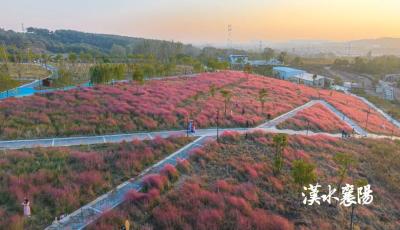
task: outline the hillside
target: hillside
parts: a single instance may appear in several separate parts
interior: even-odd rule
[[[113,86],[109,85],[100,85],[93,87],[37,95],[24,98],[13,98],[5,100],[0,103],[0,119],[4,121],[0,125],[0,139],[24,139],[44,137],[57,137],[120,133],[139,131],[158,130],[185,129],[188,119],[194,119],[198,128],[215,127],[217,122],[217,114],[219,110],[219,127],[253,127],[271,118],[276,117],[308,102],[313,99],[319,98],[325,100],[370,132],[389,135],[400,135],[400,131],[374,110],[370,110],[367,105],[355,97],[334,91],[326,90],[320,90],[272,78],[230,71],[215,73],[204,73],[190,78],[173,78],[151,81],[142,86],[131,83],[120,83]],[[266,89],[268,93],[263,109],[259,97],[260,89]]]
[[[327,185],[336,186],[339,180],[339,166],[334,160],[335,155],[342,152],[352,155],[355,163],[351,165],[347,177],[342,183],[354,184],[356,180],[367,179],[372,188],[374,199],[372,205],[355,205],[355,229],[377,229],[394,230],[398,229],[400,212],[399,161],[396,155],[400,154],[400,143],[384,140],[342,140],[319,136],[310,137],[300,136],[290,136],[288,140],[289,146],[285,149],[283,171],[279,176],[273,173],[274,148],[271,134],[257,132],[246,136],[235,133],[226,133],[222,138],[221,143],[211,142],[205,147],[192,152],[190,163],[185,163],[186,167],[179,166],[177,171],[170,167],[165,169],[160,175],[153,175],[148,181],[158,180],[160,184],[149,184],[146,191],[140,192],[133,191],[126,196],[126,202],[118,208],[105,214],[100,220],[90,226],[89,229],[112,229],[123,224],[127,218],[134,229],[256,229],[280,230],[301,229],[347,229],[350,223],[351,208],[334,203],[309,206],[303,204],[302,189],[295,184],[291,175],[291,170],[296,160],[302,159],[307,162],[315,165],[316,181],[322,186],[321,192],[326,190]]]
[[[70,213],[127,180],[136,176],[148,167],[190,142],[193,138],[179,137],[172,137],[167,139],[157,138],[151,141],[136,141],[118,144],[108,144],[74,147],[52,148],[42,149],[38,148],[15,151],[8,151],[0,156],[0,229],[42,229],[51,224],[55,216]],[[20,213],[21,206],[20,202],[25,197],[31,200],[33,216],[26,221]]]
[[[348,125],[333,113],[327,109],[327,108],[320,104],[317,104],[301,111],[295,116],[278,125],[277,128],[281,129],[304,130],[309,130],[315,132],[340,133],[343,131],[352,132],[352,128],[348,126]]]
[[[190,45],[184,45],[181,43],[149,39],[128,37],[124,36],[111,35],[88,33],[70,30],[62,30],[50,31],[46,29],[34,28],[28,28],[26,33],[20,33],[12,31],[7,31],[0,29],[0,42],[8,46],[14,46],[20,49],[24,49],[31,48],[35,53],[45,51],[52,53],[68,53],[72,52],[77,53],[85,52],[97,55],[108,54],[113,54],[121,56],[134,53],[147,54],[151,54],[162,59],[175,53],[193,54],[200,51]]]

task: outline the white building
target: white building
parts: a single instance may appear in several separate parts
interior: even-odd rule
[[[384,99],[389,100],[394,100],[395,98],[395,89],[391,83],[380,80],[378,86],[376,87],[376,91],[377,93],[382,95]]]
[[[359,89],[363,88],[361,84],[360,83],[348,82],[344,82],[343,85],[343,87],[347,88],[348,90],[355,89]]]

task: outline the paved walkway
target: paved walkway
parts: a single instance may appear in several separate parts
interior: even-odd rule
[[[121,134],[90,136],[58,138],[20,140],[0,141],[0,149],[18,149],[40,147],[57,147],[109,143],[119,143],[125,141],[129,142],[135,139],[141,140],[148,139],[152,139],[157,136],[166,137],[173,135],[186,135],[186,130],[175,130],[173,131],[137,132],[139,133]],[[310,107],[318,103],[325,105],[329,109],[350,126],[354,128],[356,133],[363,137],[380,138],[390,138],[389,136],[379,135],[372,135],[363,129],[355,122],[346,116],[328,103],[322,100],[313,100],[309,102],[275,118],[275,119],[266,122],[256,127],[256,129],[261,129],[267,132],[273,132],[286,133],[290,135],[295,133],[305,135],[311,132],[303,131],[282,130],[278,131],[276,128],[277,125],[294,116],[300,111]],[[221,133],[225,131],[235,131],[244,132],[254,130],[254,128],[226,128],[217,130],[216,128],[212,128],[208,129],[198,129],[193,136],[201,137],[202,136],[216,136],[218,131]],[[328,133],[318,133],[330,136],[338,136]]]
[[[113,190],[101,196],[95,200],[77,210],[63,219],[58,223],[54,223],[45,229],[47,230],[60,229],[82,229],[99,218],[104,213],[114,208],[123,202],[128,192],[132,190],[141,191],[143,178],[147,175],[160,172],[166,164],[176,165],[178,159],[187,159],[191,150],[203,146],[211,137],[204,136],[197,139],[193,142],[187,145],[151,167],[142,172],[140,175],[120,185]]]
[[[199,137],[194,141],[164,159],[146,170],[136,177],[120,185],[111,191],[101,196],[95,200],[77,210],[59,222],[53,224],[46,228],[47,230],[60,229],[82,229],[97,220],[103,214],[121,204],[129,191],[133,190],[140,191],[142,188],[142,181],[145,176],[152,173],[157,173],[167,164],[177,165],[177,158],[183,159],[187,159],[191,150],[195,148],[203,146],[208,140],[214,139],[218,132],[231,131],[236,131],[241,133],[259,130],[275,133],[285,133],[291,135],[316,135],[323,134],[328,136],[340,138],[342,134],[316,133],[309,131],[281,130],[277,129],[276,125],[294,116],[300,111],[319,103],[324,105],[351,126],[353,126],[358,134],[353,137],[358,138],[390,138],[387,136],[369,134],[360,127],[353,121],[337,110],[327,102],[319,100],[313,100],[282,115],[255,128],[209,129],[202,129],[197,131],[194,135]],[[86,144],[111,143],[125,141],[130,141],[134,139],[151,139],[157,136],[166,137],[172,135],[186,135],[186,130],[178,131],[166,131],[142,133],[109,135],[102,136],[63,138],[35,140],[17,141],[0,142],[0,146],[4,148],[18,148],[38,145],[43,147],[56,146],[66,146]],[[399,137],[393,137],[396,139],[400,139]]]
[[[41,79],[35,80],[31,82],[13,89],[7,90],[3,92],[0,92],[0,100],[12,97],[22,97],[34,95],[35,93],[39,93],[42,91],[34,89],[42,85],[42,81],[47,78],[53,77],[57,70],[57,68],[51,65],[37,64],[38,65],[42,67],[51,72],[52,73],[48,76]]]
[[[371,102],[366,99],[366,98],[350,93],[347,93],[359,99],[365,103],[369,106],[374,109],[379,113],[393,124],[399,128],[400,128],[400,122],[398,121],[388,114],[381,109],[379,108]]]

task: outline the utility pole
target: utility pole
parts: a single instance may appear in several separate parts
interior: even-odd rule
[[[366,131],[368,128],[368,124],[369,114],[371,113],[370,109],[371,110],[370,106],[367,112],[366,125],[366,129],[365,127]]]
[[[308,137],[310,125],[310,121],[308,119],[307,121],[307,132],[306,134]]]
[[[391,138],[393,141],[394,132],[394,128],[392,128]]]

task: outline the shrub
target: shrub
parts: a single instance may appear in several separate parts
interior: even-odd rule
[[[189,161],[185,159],[177,159],[177,166],[176,166],[179,171],[183,173],[189,173],[191,170],[191,165]]]
[[[144,191],[148,191],[152,188],[157,188],[161,193],[166,188],[168,180],[167,177],[157,174],[150,174],[146,176],[143,179],[142,184],[143,182]]]
[[[162,170],[161,169],[161,174],[167,177],[171,182],[175,182],[178,179],[179,175],[178,171],[177,170],[174,166],[170,164],[166,164]]]

